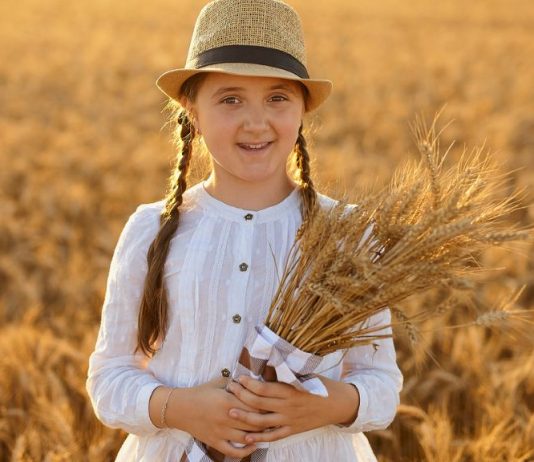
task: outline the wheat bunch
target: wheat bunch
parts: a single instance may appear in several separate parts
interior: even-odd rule
[[[505,217],[518,208],[520,192],[502,196],[509,175],[500,173],[490,158],[479,149],[462,153],[461,160],[448,169],[444,169],[444,161],[450,149],[441,156],[439,146],[439,136],[435,129],[437,115],[430,129],[418,118],[412,128],[421,156],[420,163],[410,162],[396,172],[388,188],[375,196],[365,198],[353,207],[342,201],[330,208],[318,208],[311,218],[306,232],[298,236],[291,250],[266,320],[266,326],[297,348],[321,356],[337,350],[370,343],[384,335],[377,332],[386,326],[369,326],[370,317],[391,306],[399,324],[403,324],[415,343],[417,331],[409,316],[398,307],[398,303],[410,296],[432,288],[463,280],[472,272],[481,269],[475,255],[491,246],[530,237],[530,230],[520,230],[505,224]],[[436,315],[434,307],[423,307],[416,315],[419,319]]]

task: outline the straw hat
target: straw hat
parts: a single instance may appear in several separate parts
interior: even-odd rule
[[[327,80],[310,79],[306,67],[306,53],[300,19],[296,11],[280,0],[213,0],[202,9],[197,19],[184,68],[168,70],[155,81],[160,90],[171,98],[178,100],[181,86],[188,78],[196,74],[206,72],[217,72],[242,75],[283,78],[302,82],[310,92],[307,110],[315,109],[329,96],[333,84]]]

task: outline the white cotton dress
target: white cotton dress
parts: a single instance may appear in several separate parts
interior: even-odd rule
[[[178,429],[159,429],[149,420],[149,398],[157,386],[189,387],[196,386],[232,370],[237,360],[248,331],[263,321],[277,286],[278,274],[283,267],[301,220],[299,190],[295,189],[280,203],[258,211],[238,209],[212,197],[202,181],[184,192],[178,230],[172,239],[164,271],[164,277],[169,296],[170,319],[167,337],[157,354],[149,360],[133,352],[136,345],[138,310],[147,268],[146,253],[158,230],[163,201],[140,205],[127,221],[117,244],[110,268],[100,328],[95,348],[90,358],[86,387],[97,417],[107,426],[122,429],[129,433],[116,458],[120,462],[178,462],[191,435]],[[370,346],[353,348],[342,358],[341,353],[330,354],[322,376],[355,384],[361,397],[357,419],[348,427],[331,425],[298,434],[270,443],[267,462],[364,462],[377,461],[363,432],[388,427],[395,415],[403,379],[397,364],[392,338],[378,341],[378,350]],[[386,325],[391,318],[387,309],[372,321]],[[321,206],[331,206],[336,202],[323,194],[318,195]]]

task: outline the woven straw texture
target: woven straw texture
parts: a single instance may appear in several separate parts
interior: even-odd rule
[[[298,14],[289,5],[277,0],[215,0],[204,7],[198,17],[193,33],[186,64],[187,68],[194,67],[195,59],[202,52],[214,48],[231,45],[249,45],[273,48],[288,53],[306,65],[306,54],[301,23]]]

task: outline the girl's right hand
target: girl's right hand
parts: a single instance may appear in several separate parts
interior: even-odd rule
[[[256,409],[252,408],[241,401],[233,394],[225,390],[228,379],[220,377],[195,387],[178,389],[174,391],[168,403],[166,415],[166,422],[169,427],[179,429],[187,432],[197,439],[214,448],[226,455],[232,457],[243,458],[254,452],[258,448],[253,444],[249,444],[244,440],[248,432],[262,432],[263,428],[237,421],[229,416],[229,409],[238,408],[251,412],[260,412]],[[244,444],[242,448],[234,447],[229,441]]]

